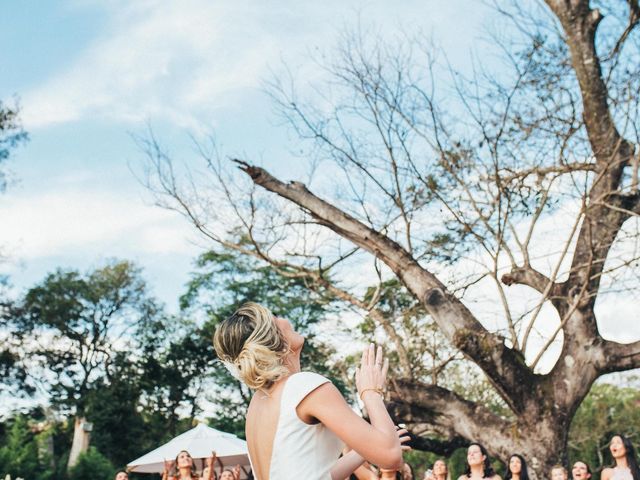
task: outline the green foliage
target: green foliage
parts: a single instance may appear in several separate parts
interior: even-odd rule
[[[634,388],[626,388],[604,383],[600,383],[593,386],[590,392],[577,411],[572,423],[569,436],[569,458],[571,463],[580,460],[588,463],[594,471],[613,463],[608,447],[612,435],[621,433],[629,437],[636,446],[640,440],[640,391]]]
[[[2,441],[2,447],[0,447],[0,475],[10,474],[12,478],[19,477],[37,480],[49,480],[53,475],[51,467],[51,458],[46,449],[48,438],[46,433],[36,433],[33,423],[26,415],[16,415],[9,423],[9,427]]]
[[[84,414],[94,425],[91,443],[114,465],[120,466],[192,426],[205,380],[209,374],[214,355],[210,340],[210,334],[189,319],[164,316],[147,292],[138,268],[128,262],[112,262],[86,274],[71,270],[57,270],[27,292],[25,297],[7,310],[6,317],[14,337],[24,342],[0,355],[3,371],[8,371],[17,364],[30,365],[30,378],[36,378],[43,389],[49,392],[54,416]],[[56,420],[52,436],[55,443],[58,467],[65,464],[63,457],[70,449],[73,419],[63,422]],[[15,386],[14,378],[3,378],[3,382]],[[48,341],[35,343],[32,339],[45,337]],[[64,467],[55,478],[65,478]]]
[[[143,454],[151,445],[156,445],[150,441],[148,433],[152,430],[145,420],[138,408],[140,403],[141,391],[138,368],[124,353],[120,353],[115,356],[110,375],[94,385],[87,394],[86,405],[86,416],[93,424],[93,431],[91,437],[91,443],[116,465],[124,465],[129,461]]]
[[[27,141],[28,137],[27,133],[23,130],[19,118],[19,109],[16,101],[12,107],[0,101],[0,166],[9,156],[11,150],[21,143]],[[0,193],[6,188],[6,176],[3,170],[0,168]]]
[[[466,467],[467,453],[467,448],[459,448],[452,454],[448,461],[448,466],[450,474],[451,479],[456,479],[460,477],[464,472]]]
[[[152,327],[152,334],[141,335],[144,339],[141,346],[142,356],[140,363],[142,374],[140,380],[146,403],[146,408],[165,419],[163,436],[177,434],[179,429],[179,410],[189,412],[189,424],[198,412],[198,400],[204,388],[203,384],[213,369],[214,353],[207,333],[192,321],[176,317],[165,319]]]
[[[16,100],[13,106],[7,104],[0,100],[0,193],[4,192],[8,183],[6,171],[3,167],[5,162],[9,157],[12,149],[28,140],[28,135],[22,128],[19,118],[19,109]],[[14,347],[10,336],[0,335],[0,379],[7,378],[14,378],[17,383],[24,382],[26,374],[12,351]],[[0,273],[0,324],[4,324],[6,320],[6,314],[9,307],[9,300],[7,299],[6,288],[8,284],[8,276]],[[0,245],[0,264],[5,259]],[[0,382],[0,392],[7,386]]]
[[[108,459],[95,448],[91,446],[87,451],[82,453],[79,457],[76,465],[69,471],[69,480],[112,480],[116,470]]]
[[[127,334],[138,324],[158,313],[154,303],[148,296],[138,268],[126,261],[114,261],[85,275],[73,270],[59,270],[50,274],[39,284],[29,290],[22,301],[10,310],[9,319],[16,337],[23,339],[23,362],[41,371],[32,377],[47,378],[51,400],[62,412],[82,412],[86,395],[93,383],[105,375],[118,348],[127,348]],[[37,338],[46,338],[47,342],[33,342]]]
[[[429,452],[414,450],[403,453],[404,461],[410,464],[413,470],[415,479],[422,479],[426,471],[431,468],[436,459],[441,458],[437,455]]]

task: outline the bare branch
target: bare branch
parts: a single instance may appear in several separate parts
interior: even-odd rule
[[[532,267],[530,266],[523,266],[512,269],[509,273],[504,274],[501,278],[501,280],[505,285],[510,286],[515,284],[526,285],[541,293],[549,292],[553,296],[554,283],[546,276]],[[548,288],[551,283],[551,289]]]
[[[610,341],[603,341],[601,347],[601,354],[598,359],[598,366],[602,373],[608,373],[633,369],[640,368],[640,341],[626,344]]]
[[[485,407],[466,400],[450,390],[437,386],[399,380],[393,383],[390,410],[398,417],[402,418],[406,423],[428,423],[439,429],[450,432],[453,437],[460,437],[482,442],[491,451],[501,450],[500,443],[504,439],[500,438],[502,432],[508,432],[512,427],[512,423],[498,416]]]
[[[235,160],[256,184],[291,201],[305,209],[321,223],[381,259],[422,303],[449,340],[482,368],[507,402],[517,412],[524,408],[524,393],[520,391],[528,388],[537,382],[536,376],[524,365],[518,353],[505,346],[503,339],[487,331],[461,302],[448,292],[446,288],[434,275],[423,268],[397,243],[380,233],[368,227],[344,212],[314,195],[303,184],[296,182],[285,184],[263,169],[239,160]]]
[[[629,7],[629,18],[627,26],[616,43],[614,47],[609,55],[609,59],[616,57],[619,55],[625,42],[634,28],[640,23],[640,5],[637,0],[626,0]]]

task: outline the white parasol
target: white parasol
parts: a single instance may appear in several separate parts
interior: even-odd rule
[[[178,436],[161,446],[126,465],[129,471],[144,473],[163,473],[165,460],[174,460],[180,451],[185,450],[195,459],[200,459],[200,469],[204,465],[205,459],[215,452],[217,456],[216,471],[222,466],[231,468],[237,465],[241,465],[241,479],[247,479],[250,467],[246,442],[235,435],[217,430],[201,423],[192,429]]]

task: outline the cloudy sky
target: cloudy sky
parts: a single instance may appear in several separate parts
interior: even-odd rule
[[[260,157],[269,168],[286,172],[291,136],[274,121],[271,106],[262,89],[264,81],[285,64],[307,80],[319,71],[311,58],[331,51],[341,30],[360,23],[391,33],[418,29],[433,36],[454,61],[464,61],[478,36],[482,35],[487,15],[480,2],[469,0],[344,1],[306,2],[293,1],[115,0],[73,0],[50,2],[26,0],[5,3],[0,21],[0,48],[3,66],[0,81],[0,98],[9,102],[14,94],[19,98],[24,126],[31,136],[30,142],[14,152],[9,164],[14,182],[0,200],[0,244],[11,260],[0,267],[11,276],[16,292],[33,284],[57,266],[87,270],[110,258],[128,258],[141,264],[156,295],[174,310],[194,257],[202,248],[186,223],[176,216],[151,205],[151,199],[132,174],[143,155],[132,138],[152,126],[177,159],[192,157],[187,135],[212,130],[229,151],[240,151],[250,157]]]
[[[10,260],[0,264],[0,273],[9,273],[16,295],[58,267],[88,270],[111,258],[131,259],[141,265],[155,295],[174,311],[195,257],[204,245],[181,217],[152,205],[152,199],[133,175],[144,156],[133,137],[145,134],[150,126],[173,156],[187,164],[196,158],[188,135],[214,132],[228,153],[258,160],[285,179],[294,179],[297,166],[290,155],[292,136],[274,117],[272,106],[263,90],[264,82],[286,66],[299,79],[310,82],[322,73],[314,59],[331,53],[342,30],[362,25],[390,35],[419,31],[433,38],[453,65],[463,69],[495,16],[480,0],[372,0],[327,0],[320,2],[285,0],[60,0],[53,2],[25,0],[4,3],[0,23],[0,49],[3,69],[0,78],[0,99],[8,102],[16,94],[22,109],[22,121],[32,140],[14,152],[8,164],[14,182],[0,198],[0,247]],[[640,326],[635,319],[636,303],[611,297],[599,304],[600,321],[607,337],[629,342],[640,337]]]

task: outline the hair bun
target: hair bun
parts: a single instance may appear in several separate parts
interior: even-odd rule
[[[251,389],[263,389],[271,387],[275,382],[285,377],[290,373],[284,364],[284,359],[289,350],[288,346],[279,329],[271,312],[261,305],[254,303],[248,303],[243,305],[231,316],[219,324],[214,333],[214,347],[218,356],[222,361],[231,363],[237,370],[238,377]]]
[[[251,341],[247,343],[234,363],[236,364],[240,378],[249,388],[258,390],[259,389],[268,388],[278,380],[288,375],[289,371],[282,363],[282,357],[263,345]]]

